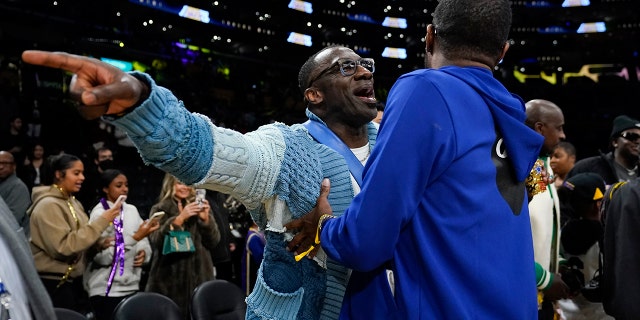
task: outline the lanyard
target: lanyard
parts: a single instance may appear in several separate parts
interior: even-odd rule
[[[121,205],[120,212],[120,216],[113,221],[113,225],[115,230],[115,240],[114,253],[112,265],[109,277],[107,282],[107,286],[105,294],[108,297],[115,275],[119,264],[120,268],[119,276],[123,276],[125,257],[125,251],[123,231],[123,210],[124,204]],[[110,208],[105,198],[101,198],[100,202],[105,210],[111,209]]]
[[[78,261],[77,260],[72,263],[70,263],[65,273],[62,277],[56,288],[58,288],[67,282],[74,268],[74,264]],[[66,201],[72,215],[72,216],[76,223],[76,228],[79,229],[80,227],[80,223],[73,205],[71,202],[72,197],[71,195],[67,197]],[[52,185],[59,190],[62,194],[62,195],[66,197],[66,194],[62,188],[55,184]]]
[[[312,137],[321,143],[329,147],[343,156],[348,165],[350,171],[359,186],[362,186],[362,178],[363,166],[350,149],[327,127],[316,121],[309,120],[303,123],[303,124],[308,130]]]

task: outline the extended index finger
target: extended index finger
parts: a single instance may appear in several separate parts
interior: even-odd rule
[[[91,64],[86,63],[89,58],[62,52],[51,52],[36,50],[27,50],[22,53],[22,60],[27,63],[47,67],[60,69],[76,73],[82,69],[87,67],[91,67]]]

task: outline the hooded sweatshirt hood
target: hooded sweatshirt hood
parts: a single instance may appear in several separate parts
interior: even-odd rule
[[[503,138],[506,151],[511,159],[517,180],[522,182],[529,174],[536,160],[544,140],[542,136],[524,124],[526,118],[524,101],[518,96],[511,93],[493,78],[493,74],[489,70],[476,67],[461,68],[457,67],[444,67],[439,70],[457,78],[472,87],[486,101],[495,122],[498,131]],[[503,90],[497,90],[491,89],[497,85],[502,86]]]
[[[32,189],[32,204],[27,211],[28,215],[31,215],[33,210],[37,205],[40,201],[48,197],[52,197],[60,199],[66,201],[67,199],[60,191],[53,186],[48,185],[46,186],[37,186]]]

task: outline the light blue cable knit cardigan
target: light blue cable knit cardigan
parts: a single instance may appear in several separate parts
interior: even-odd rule
[[[214,126],[208,117],[188,112],[180,101],[168,90],[158,86],[147,74],[133,73],[136,77],[148,83],[151,89],[150,97],[132,112],[111,122],[126,131],[138,149],[144,161],[174,175],[187,184],[196,184],[231,195],[241,200],[251,211],[253,217],[261,228],[266,229],[267,245],[255,288],[247,300],[247,319],[337,319],[348,279],[349,270],[328,260],[326,270],[308,258],[296,263],[291,252],[286,251],[285,235],[277,230],[277,223],[271,220],[277,212],[297,219],[310,211],[315,204],[323,177],[330,177],[332,186],[329,201],[336,215],[341,215],[354,197],[354,193],[346,161],[336,152],[312,139],[307,130],[300,124],[289,126],[279,123],[262,126],[258,130],[245,134]],[[368,130],[371,147],[375,144],[377,130],[371,123]],[[308,118],[323,123],[315,115],[307,111]]]

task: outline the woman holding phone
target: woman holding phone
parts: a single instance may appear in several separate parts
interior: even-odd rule
[[[90,221],[98,220],[105,211],[115,207],[120,207],[119,215],[109,227],[103,232],[97,244],[95,255],[91,256],[84,275],[84,287],[89,295],[89,300],[95,316],[96,320],[109,320],[113,311],[119,302],[139,291],[143,264],[149,263],[152,251],[147,236],[160,227],[156,219],[143,220],[136,207],[125,202],[128,191],[128,179],[120,170],[108,169],[103,172],[100,178],[100,185],[103,196],[100,201],[91,211]]]
[[[75,199],[74,194],[79,191],[84,180],[84,167],[82,162],[78,157],[68,154],[61,154],[48,157],[43,169],[42,177],[44,185],[33,188],[32,197],[33,203],[29,209],[31,234],[30,244],[36,268],[43,283],[52,299],[54,306],[78,311],[83,313],[88,311],[83,303],[84,292],[80,278],[85,270],[85,252],[96,243],[102,233],[120,213],[120,205],[116,205],[100,214],[95,220],[89,222],[81,203]]]
[[[180,306],[185,320],[190,318],[189,303],[192,291],[201,283],[214,279],[214,268],[210,252],[218,243],[220,239],[220,234],[208,201],[204,199],[199,203],[196,199],[196,192],[194,188],[184,184],[171,175],[167,173],[163,180],[159,202],[152,207],[150,213],[161,211],[166,212],[160,220],[160,229],[152,233],[149,237],[154,253],[151,264],[146,291],[156,292],[169,297]],[[163,254],[164,239],[170,230],[181,230],[189,232],[195,248],[195,252],[184,252]]]

